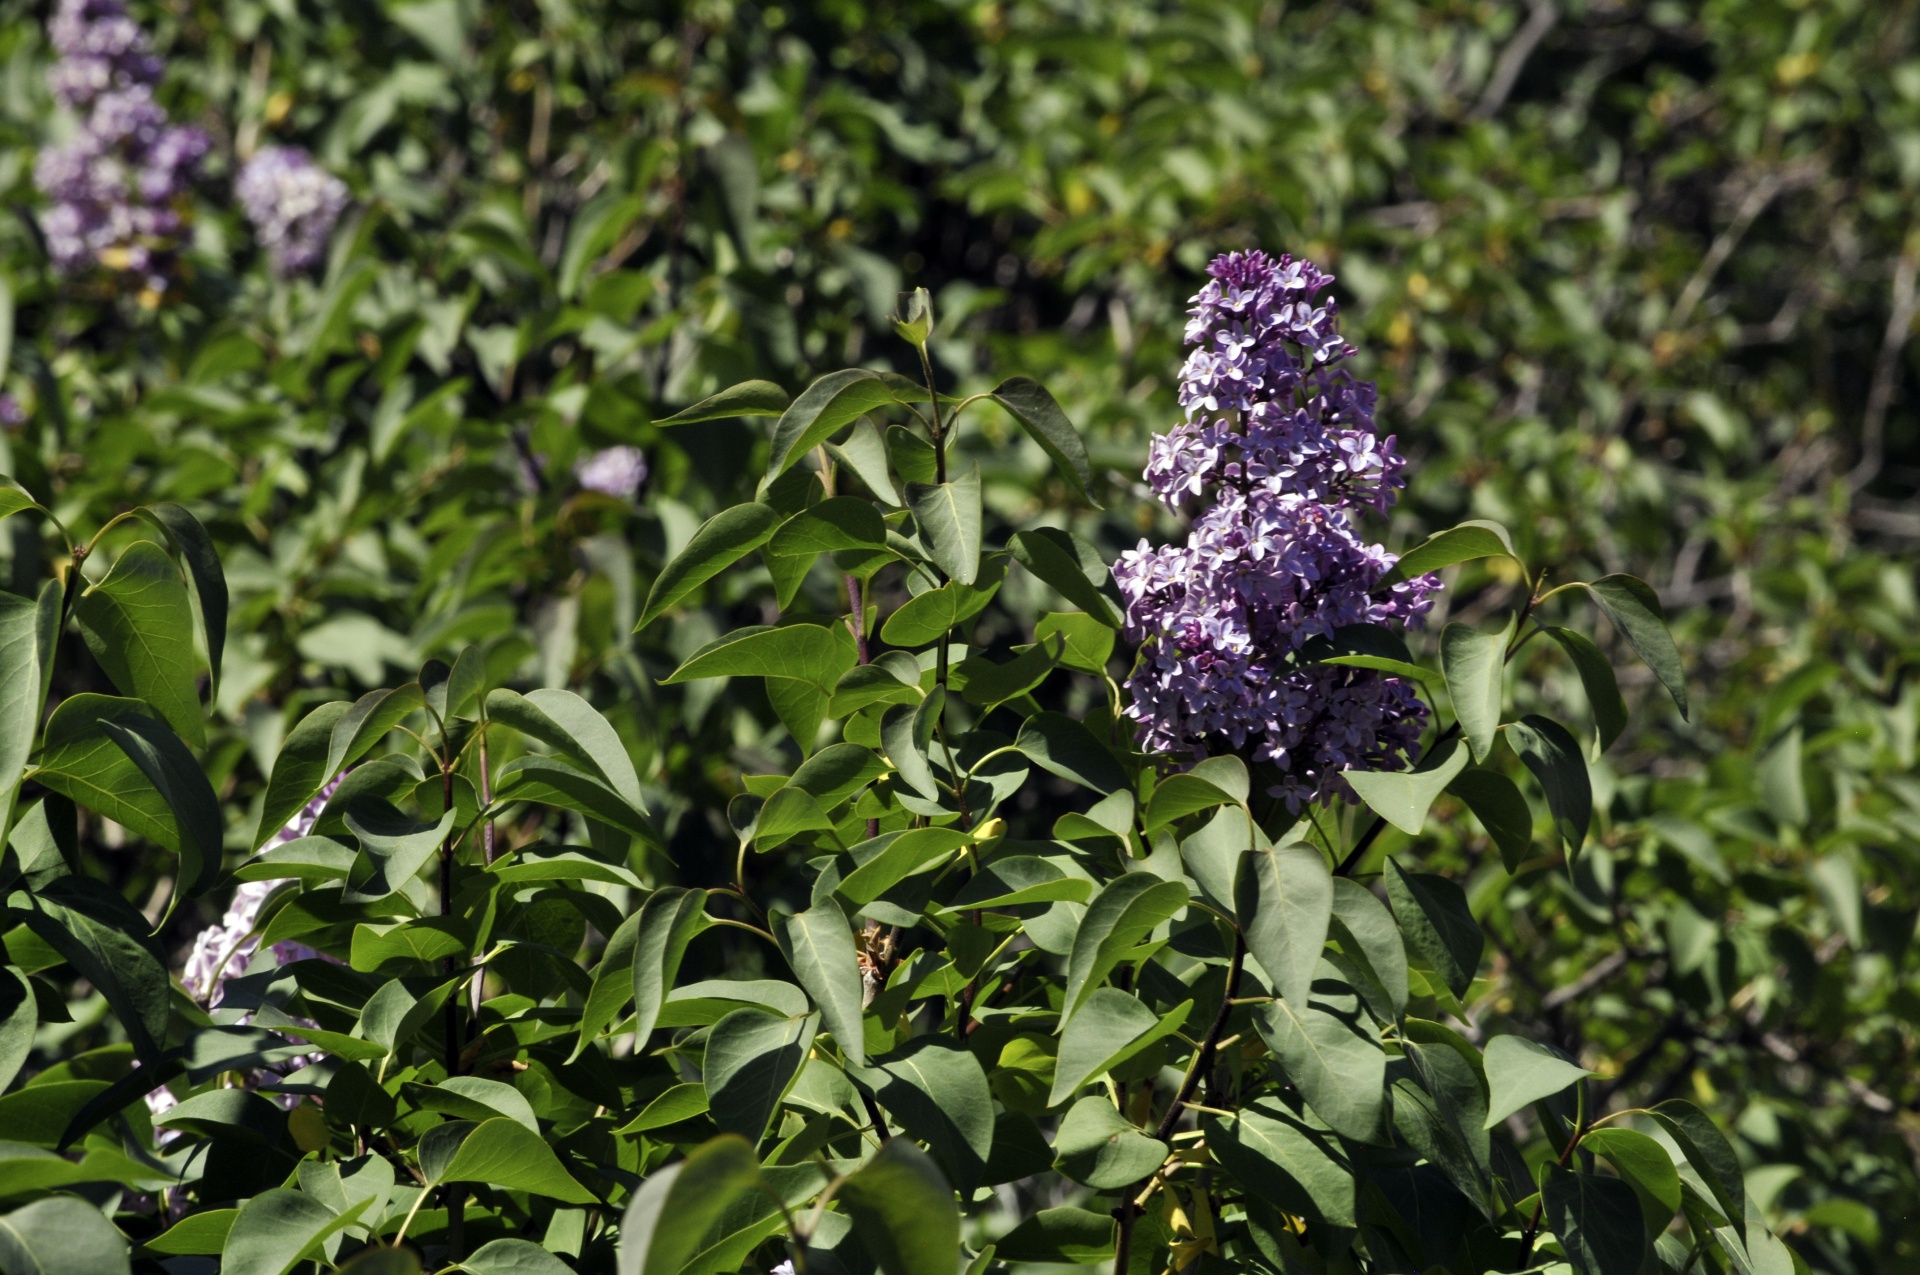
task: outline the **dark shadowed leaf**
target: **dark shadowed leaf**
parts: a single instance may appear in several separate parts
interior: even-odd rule
[[[1081,502],[1100,508],[1089,493],[1092,479],[1090,464],[1084,444],[1053,396],[1043,385],[1027,377],[1013,377],[1002,382],[992,393],[993,400],[1006,410],[1050,456],[1059,475]]]
[[[372,1201],[364,1201],[339,1214],[311,1196],[276,1186],[243,1203],[222,1246],[221,1275],[288,1275],[302,1259],[317,1253],[325,1240],[355,1222]]]
[[[212,692],[217,695],[227,628],[229,601],[227,585],[212,538],[198,518],[182,505],[170,502],[161,502],[139,508],[136,512],[163,529],[170,539],[194,587],[201,613],[203,634],[209,659]]]
[[[172,811],[177,828],[182,889],[196,895],[211,886],[218,876],[222,859],[223,823],[215,795],[202,769],[176,735],[158,720],[132,715],[114,719],[101,719],[99,728],[130,758]]]
[[[1123,621],[1119,609],[1105,591],[1110,573],[1096,548],[1066,530],[1051,528],[1036,528],[1015,533],[1010,543],[1015,560],[1083,612],[1108,627],[1118,629]]]
[[[1582,849],[1590,824],[1592,809],[1592,785],[1586,762],[1577,741],[1562,725],[1539,715],[1530,714],[1505,728],[1516,751],[1543,788],[1557,833],[1570,859]]]
[[[1622,1179],[1595,1174],[1574,1172],[1551,1164],[1542,1192],[1547,1224],[1559,1240],[1576,1275],[1639,1275],[1649,1258],[1651,1247],[1641,1214],[1639,1200],[1631,1185]]]
[[[251,845],[257,851],[318,793],[333,774],[326,769],[334,730],[352,706],[339,700],[319,705],[296,724],[283,743],[269,778],[261,816]]]
[[[1549,626],[1546,631],[1569,657],[1580,677],[1594,717],[1597,739],[1597,752],[1605,752],[1628,724],[1628,711],[1619,690],[1614,671],[1604,655],[1588,637],[1573,630]]]
[[[1182,1027],[1193,1003],[1185,1001],[1160,1017],[1136,997],[1116,988],[1104,987],[1094,990],[1068,1024],[1062,1035],[1047,1106],[1059,1106],[1090,1081]]]
[[[1685,673],[1658,597],[1646,583],[1630,575],[1614,574],[1582,586],[1652,670],[1673,699],[1684,719],[1689,712]]]
[[[854,1235],[878,1264],[884,1275],[953,1275],[960,1259],[960,1213],[952,1191],[933,1160],[906,1138],[892,1138],[843,1183],[839,1195],[852,1219]]]
[[[1356,1184],[1351,1170],[1341,1159],[1336,1139],[1314,1131],[1278,1105],[1264,1102],[1246,1107],[1234,1120],[1208,1116],[1202,1118],[1209,1148],[1246,1191],[1287,1212],[1335,1225],[1354,1225]]]
[[[1516,872],[1532,847],[1533,814],[1524,797],[1511,779],[1496,771],[1473,767],[1461,771],[1449,784],[1447,790],[1464,801],[1494,842],[1509,873]]]
[[[995,1106],[985,1073],[973,1052],[936,1038],[921,1037],[893,1055],[853,1071],[856,1081],[874,1093],[881,1105],[913,1137],[927,1143],[955,1186],[969,1195],[978,1184],[993,1146]]]
[[[1744,1172],[1736,1153],[1715,1124],[1700,1108],[1685,1100],[1671,1099],[1653,1108],[1651,1113],[1680,1148],[1689,1163],[1711,1192],[1717,1205],[1741,1238],[1746,1234],[1746,1192]]]
[[[1111,793],[1126,787],[1128,782],[1126,773],[1112,752],[1082,724],[1063,713],[1048,711],[1029,718],[1022,724],[1015,746],[1033,762],[1049,772],[1102,793]]]
[[[592,1204],[596,1198],[576,1181],[567,1172],[545,1139],[511,1116],[499,1116],[480,1121],[459,1144],[458,1149],[437,1176],[438,1181],[477,1182],[508,1190],[525,1191],[570,1203]]]
[[[668,993],[672,989],[688,943],[711,924],[705,914],[706,891],[664,886],[650,895],[640,909],[632,957],[632,990],[635,1012],[635,1054],[645,1050]]]
[[[1406,872],[1396,861],[1388,860],[1386,875],[1388,896],[1407,941],[1457,996],[1463,995],[1477,973],[1485,936],[1470,910],[1464,893],[1458,884],[1438,875]]]
[[[752,1007],[731,1012],[714,1024],[707,1041],[704,1076],[715,1123],[725,1132],[740,1134],[755,1144],[765,1133],[768,1122],[808,1056],[819,1019],[817,1013],[798,1017],[779,1017]]]
[[[52,1196],[0,1216],[0,1269],[11,1275],[125,1275],[130,1269],[128,1241],[96,1206],[72,1196]]]
[[[653,1172],[633,1194],[622,1218],[617,1259],[618,1275],[676,1275],[699,1251],[701,1241],[733,1204],[761,1188],[759,1164],[752,1148],[738,1136],[722,1136],[697,1147],[684,1161]]]

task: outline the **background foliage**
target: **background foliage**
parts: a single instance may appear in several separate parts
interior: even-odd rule
[[[31,154],[61,128],[43,88],[42,6],[0,3],[0,265],[12,297],[5,384],[29,409],[0,462],[83,537],[132,504],[185,501],[211,529],[235,596],[207,753],[234,857],[249,848],[273,757],[300,716],[480,643],[500,681],[585,690],[621,730],[662,837],[637,866],[660,883],[717,884],[735,842],[721,815],[745,776],[792,768],[785,730],[751,686],[658,682],[706,639],[769,616],[765,579],[728,574],[699,609],[626,636],[656,572],[708,515],[751,494],[764,432],[740,421],[666,431],[654,419],[748,375],[794,388],[842,364],[907,370],[883,320],[900,285],[934,290],[945,388],[969,392],[1019,372],[1046,382],[1090,440],[1101,513],[1076,512],[1073,527],[1107,554],[1166,533],[1136,481],[1146,435],[1173,420],[1181,303],[1214,251],[1263,243],[1327,262],[1415,475],[1390,544],[1475,516],[1512,526],[1525,559],[1582,577],[1631,570],[1657,583],[1688,655],[1695,708],[1690,725],[1661,710],[1650,681],[1627,686],[1634,726],[1596,771],[1598,852],[1583,890],[1545,861],[1509,877],[1468,819],[1440,818],[1413,853],[1464,882],[1497,952],[1473,1021],[1523,1023],[1599,1071],[1601,1090],[1641,1103],[1690,1096],[1730,1128],[1767,1217],[1819,1271],[1899,1270],[1915,1244],[1913,862],[1920,845],[1913,565],[1920,441],[1906,406],[1919,250],[1909,212],[1920,165],[1920,73],[1910,6],[1855,3],[900,4],[233,4],[136,5],[172,61],[163,99],[217,139],[181,297],[156,311],[107,283],[50,276],[32,222]],[[303,143],[352,184],[358,203],[323,274],[279,285],[259,263],[218,175],[265,138]],[[1066,497],[1041,451],[989,421],[960,444],[982,464],[989,517],[1006,530],[1058,518]],[[577,490],[575,459],[613,442],[643,446],[653,473],[634,505]],[[164,907],[168,862],[89,837],[86,863],[138,907]],[[1516,605],[1519,577],[1469,565],[1445,596],[1456,620]],[[115,1037],[97,996],[41,1041],[41,1064]],[[31,594],[55,550],[18,517],[7,520],[13,590]],[[1021,641],[1047,600],[1010,584],[979,644]],[[1582,712],[1573,673],[1531,647],[1538,706]],[[761,953],[715,936],[695,951],[707,974],[752,972]],[[72,635],[58,695],[111,689]],[[215,910],[184,903],[161,935],[176,952]]]

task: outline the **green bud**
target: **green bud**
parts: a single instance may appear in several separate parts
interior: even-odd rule
[[[934,324],[933,312],[930,295],[925,288],[916,288],[912,292],[898,294],[896,313],[892,318],[896,330],[902,338],[917,347],[923,347],[931,337]]]

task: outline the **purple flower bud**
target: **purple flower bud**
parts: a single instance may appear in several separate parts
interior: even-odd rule
[[[349,203],[350,193],[345,183],[317,164],[305,150],[289,147],[265,147],[246,162],[236,182],[235,193],[260,242],[268,251],[277,273],[285,277],[304,272],[323,258],[336,223]]]

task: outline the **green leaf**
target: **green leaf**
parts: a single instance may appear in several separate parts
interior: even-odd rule
[[[967,881],[945,909],[950,912],[1063,901],[1085,902],[1093,890],[1093,882],[1083,877],[1070,876],[1047,859],[1035,856],[1009,856],[985,865]]]
[[[545,1139],[512,1117],[500,1116],[480,1121],[468,1134],[435,1180],[484,1183],[505,1190],[524,1191],[575,1204],[597,1204],[596,1198],[569,1175]]]
[[[815,798],[804,790],[789,786],[777,790],[764,804],[756,820],[752,839],[757,849],[764,851],[772,849],[797,835],[808,832],[832,831],[835,825]]]
[[[880,729],[881,743],[899,778],[923,798],[930,801],[939,800],[940,790],[926,755],[945,704],[945,692],[937,688],[917,704],[903,704],[890,707],[882,717]]]
[[[460,933],[465,927],[459,918],[424,917],[416,920],[387,924],[361,924],[355,926],[351,943],[349,965],[357,971],[395,976],[435,971],[442,960],[468,955],[468,940]]]
[[[776,628],[760,626],[740,629],[702,648],[664,680],[665,684],[722,676],[760,676],[806,681],[830,696],[841,676],[858,662],[850,637],[845,641],[830,627],[808,623],[798,623]]]
[[[128,1241],[95,1205],[71,1196],[52,1196],[0,1216],[0,1269],[11,1275],[127,1275],[130,1269]]]
[[[910,599],[890,615],[879,631],[881,639],[890,645],[903,648],[920,646],[942,639],[949,630],[978,614],[995,595],[1004,580],[1005,559],[996,555],[985,563],[978,578],[970,585],[953,582],[927,590]]]
[[[277,1187],[266,1190],[243,1203],[228,1232],[221,1256],[221,1275],[288,1275],[303,1259],[318,1254],[326,1239],[356,1222],[372,1201],[363,1201],[339,1214],[316,1199],[298,1191]]]
[[[1341,945],[1341,953],[1329,955],[1368,1001],[1371,1009],[1381,1021],[1394,1022],[1404,1012],[1409,996],[1408,967],[1403,939],[1391,913],[1367,888],[1348,878],[1335,878],[1329,936]]]
[[[981,482],[978,469],[972,467],[947,482],[933,485],[908,483],[905,495],[923,541],[936,564],[955,582],[971,586],[979,575],[982,538]]]
[[[1682,1099],[1670,1099],[1652,1108],[1650,1113],[1679,1147],[1689,1163],[1712,1194],[1719,1208],[1739,1238],[1746,1239],[1746,1190],[1743,1170],[1734,1150],[1710,1118],[1698,1107]]]
[[[1123,626],[1123,616],[1105,590],[1110,574],[1097,549],[1065,529],[1037,528],[1015,533],[1009,543],[1016,561],[1094,620],[1116,630]]]
[[[1187,905],[1189,896],[1184,882],[1162,880],[1148,872],[1126,874],[1112,881],[1091,901],[1077,931],[1067,964],[1064,1002],[1059,1016],[1062,1029],[1119,963],[1128,957],[1136,945]]]
[[[1555,721],[1531,714],[1505,727],[1512,745],[1543,788],[1557,833],[1570,859],[1579,853],[1587,834],[1592,812],[1591,780],[1581,749],[1571,734]]]
[[[1189,815],[1241,800],[1199,775],[1184,773],[1170,776],[1157,785],[1149,802],[1142,823],[1142,832],[1148,834]]]
[[[1068,1206],[1041,1210],[1025,1219],[999,1240],[996,1246],[996,1256],[1004,1262],[1066,1264],[1077,1266],[1110,1265],[1114,1262],[1116,1243],[1116,1221],[1110,1213]]]
[[[732,506],[709,519],[694,533],[680,553],[664,566],[652,585],[635,631],[641,630],[706,582],[770,539],[783,522],[780,514],[766,504],[755,502]]]
[[[851,496],[839,496],[824,500],[793,516],[778,528],[766,545],[768,555],[784,557],[811,557],[820,553],[854,549],[887,549],[886,525],[877,509],[867,499]]]
[[[464,1259],[460,1266],[473,1275],[572,1275],[570,1268],[552,1254],[531,1241],[514,1238],[503,1238],[490,1241]]]
[[[1082,612],[1048,612],[1035,625],[1035,641],[1041,646],[1050,646],[1050,639],[1058,637],[1061,641],[1055,657],[1061,665],[1102,676],[1113,653],[1116,635],[1113,629],[1093,615]]]
[[[210,671],[210,695],[217,696],[228,617],[229,597],[225,578],[212,538],[198,518],[182,505],[170,501],[140,507],[136,512],[162,529],[168,535],[194,587],[199,603]]]
[[[1596,1074],[1562,1058],[1536,1041],[1513,1035],[1498,1035],[1487,1041],[1484,1052],[1484,1068],[1489,1097],[1489,1109],[1483,1127],[1489,1130],[1505,1121],[1507,1117],[1578,1082],[1584,1077]]]
[[[960,667],[966,678],[963,696],[969,704],[988,709],[1026,693],[1043,681],[1056,665],[1058,655],[1064,648],[1064,641],[1056,637],[1053,642],[1038,642],[1002,665],[980,656],[966,661]]]
[[[191,607],[182,575],[163,547],[144,539],[128,546],[102,580],[82,591],[73,608],[74,619],[100,667],[123,694],[145,701],[183,738],[198,747],[206,746],[205,730],[195,680],[197,662],[193,644]]]
[[[180,850],[179,827],[168,801],[101,725],[107,721],[139,721],[155,732],[167,729],[142,701],[85,693],[64,699],[48,720],[39,764],[27,777],[126,827],[130,831],[176,853]]]
[[[22,972],[10,966],[0,967],[0,1093],[4,1093],[11,1085],[31,1051],[38,1022],[37,1004],[32,985]]]
[[[1384,1144],[1386,1054],[1378,1038],[1357,1015],[1340,1015],[1316,1005],[1278,1000],[1261,1007],[1254,1020],[1257,1030],[1311,1110],[1342,1136],[1363,1143]]]
[[[896,481],[890,469],[886,445],[879,431],[869,419],[856,422],[846,438],[839,443],[828,443],[825,448],[830,456],[853,472],[876,497],[891,507],[898,508],[902,502]]]
[[[1387,861],[1386,884],[1393,911],[1408,942],[1456,996],[1464,995],[1477,972],[1485,936],[1470,910],[1464,892],[1456,883],[1438,875],[1406,872],[1395,860]]]
[[[837,1197],[851,1217],[853,1234],[867,1252],[873,1255],[883,1275],[953,1275],[960,1258],[960,1213],[954,1194],[932,1159],[906,1138],[892,1138],[844,1182]]]
[[[573,811],[643,839],[652,835],[643,814],[593,773],[555,757],[523,756],[509,763],[499,774],[495,799],[537,802]]]
[[[334,701],[319,705],[297,723],[281,747],[268,782],[260,820],[251,845],[256,852],[318,793],[334,774],[326,769],[334,729],[352,706],[344,702]]]
[[[1616,1126],[1589,1131],[1580,1141],[1581,1149],[1607,1158],[1622,1176],[1643,1193],[1646,1219],[1650,1225],[1663,1228],[1681,1208],[1682,1194],[1678,1171],[1665,1147],[1645,1134]]]
[[[1048,711],[1031,716],[1022,725],[1016,740],[1016,748],[1036,764],[1051,773],[1102,793],[1111,793],[1129,786],[1127,774],[1114,754],[1081,723],[1063,713]]]
[[[854,849],[857,867],[846,875],[834,891],[834,895],[856,910],[878,898],[898,883],[948,858],[970,841],[970,837],[954,828],[930,827],[885,834]]]
[[[1181,1028],[1194,1002],[1186,1001],[1160,1017],[1136,997],[1116,988],[1100,987],[1091,994],[1063,1030],[1047,1106],[1059,1106],[1089,1082]]]
[[[638,1115],[614,1132],[622,1135],[647,1131],[666,1127],[708,1112],[710,1108],[704,1084],[694,1082],[674,1085],[661,1093],[645,1106]]]
[[[706,1046],[704,1077],[715,1122],[723,1132],[740,1134],[756,1145],[765,1134],[769,1122],[809,1054],[820,1016],[778,1017],[756,1008],[742,1008],[726,1015],[711,1027]]]
[[[346,1261],[333,1269],[333,1275],[424,1275],[425,1270],[418,1255],[410,1248],[397,1248],[378,1246],[362,1249]],[[543,1271],[551,1271],[554,1267],[544,1267]],[[467,1265],[468,1270],[478,1269]]]
[[[1595,1174],[1574,1172],[1551,1164],[1541,1193],[1548,1225],[1559,1240],[1575,1275],[1639,1275],[1650,1262],[1651,1250],[1637,1194],[1626,1180]]]
[[[1040,383],[1025,377],[1013,377],[1002,382],[992,393],[993,401],[1005,409],[1050,456],[1057,472],[1080,501],[1097,509],[1101,507],[1089,494],[1092,479],[1089,459],[1081,438],[1049,391]]]
[[[1170,1153],[1167,1144],[1144,1134],[1122,1116],[1106,1096],[1090,1095],[1075,1103],[1063,1119],[1053,1143],[1056,1168],[1068,1178],[1099,1190],[1119,1190],[1151,1177]]]
[[[1611,666],[1597,646],[1583,634],[1561,627],[1547,627],[1546,631],[1568,655],[1580,677],[1595,720],[1597,743],[1596,755],[1610,747],[1624,729],[1628,720],[1628,712]]]
[[[8,899],[8,908],[104,996],[144,1065],[157,1068],[169,1018],[171,987],[166,969],[145,941],[146,919],[111,888],[89,877],[61,877],[34,893],[17,892]]]
[[[1333,879],[1320,852],[1307,845],[1294,844],[1276,848],[1244,851],[1235,884],[1235,909],[1249,954],[1259,964],[1275,994],[1303,1009],[1307,1004],[1313,975],[1326,944],[1333,904]]]
[[[1652,670],[1673,699],[1685,720],[1689,713],[1685,673],[1658,597],[1646,583],[1630,575],[1614,574],[1582,586]]]
[[[239,1210],[235,1207],[189,1214],[160,1235],[143,1243],[144,1251],[168,1255],[193,1255],[216,1256],[220,1254]]]
[[[13,805],[35,741],[47,694],[62,602],[59,583],[49,581],[35,601],[0,592],[0,828],[9,823]]]
[[[656,427],[670,427],[744,417],[779,416],[788,410],[789,400],[784,390],[774,383],[763,380],[750,380],[735,385],[655,422]]]
[[[382,799],[368,795],[351,801],[344,818],[346,829],[358,840],[360,848],[341,898],[349,903],[378,901],[404,888],[436,854],[453,826],[457,811],[447,810],[434,825],[417,821]]]
[[[1500,556],[1518,559],[1509,535],[1504,527],[1490,521],[1472,520],[1435,534],[1405,554],[1381,582],[1384,587],[1421,575],[1431,573],[1462,562]]]
[[[494,691],[486,697],[487,714],[542,742],[600,779],[634,811],[644,813],[646,808],[638,777],[624,743],[608,720],[581,696],[559,687],[533,690],[523,697],[509,691]]]
[[[1346,770],[1340,773],[1370,809],[1397,828],[1411,835],[1419,835],[1423,830],[1432,802],[1467,765],[1468,751],[1449,738],[1432,747],[1413,770],[1391,771]]]
[[[176,823],[182,889],[194,896],[209,888],[218,877],[222,861],[223,823],[215,793],[199,765],[174,733],[155,719],[131,714],[117,719],[101,718],[99,729],[125,753],[164,800]]]
[[[994,1104],[987,1078],[973,1052],[932,1037],[920,1037],[893,1056],[875,1061],[870,1067],[852,1069],[851,1073],[913,1137],[926,1142],[959,1191],[969,1195],[979,1183],[992,1147],[994,1132]]]
[[[1515,784],[1502,773],[1475,767],[1463,770],[1449,783],[1447,790],[1465,803],[1486,830],[1498,848],[1507,871],[1515,874],[1532,848],[1533,814],[1526,801]]]
[[[785,409],[775,426],[769,464],[762,487],[782,475],[818,444],[824,443],[837,431],[871,410],[901,401],[891,384],[875,371],[855,368],[830,373],[813,382]]]
[[[645,1051],[661,1010],[676,979],[682,959],[691,940],[711,925],[704,910],[707,891],[664,887],[651,894],[641,907],[635,933],[632,961],[632,988],[635,1010],[634,1054],[638,1055]]]
[[[763,1188],[754,1149],[738,1136],[717,1137],[695,1149],[684,1161],[655,1171],[635,1190],[621,1220],[617,1261],[618,1275],[676,1275],[698,1255],[703,1239],[738,1202]]]
[[[786,786],[808,793],[826,810],[832,810],[885,772],[886,765],[872,750],[863,746],[843,741],[824,748],[801,765],[790,778]]]
[[[1338,1226],[1355,1225],[1355,1177],[1329,1140],[1268,1101],[1245,1107],[1234,1120],[1203,1116],[1208,1146],[1219,1162],[1248,1192],[1289,1213]]]
[[[1513,626],[1512,619],[1499,634],[1487,634],[1462,623],[1447,624],[1441,636],[1441,664],[1456,718],[1477,762],[1484,762],[1492,752],[1500,725],[1504,686],[1505,654]]]
[[[853,936],[844,911],[830,903],[779,920],[774,927],[776,939],[794,974],[820,1011],[823,1023],[850,1064],[860,1067],[865,1061],[862,1021],[864,989]]]

